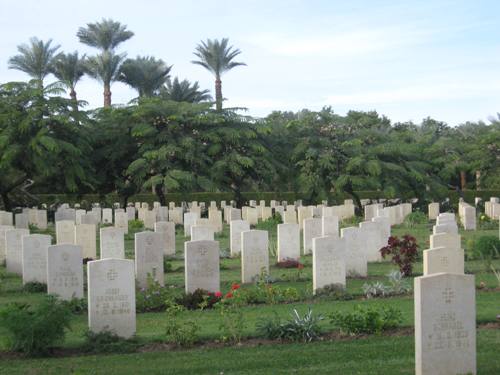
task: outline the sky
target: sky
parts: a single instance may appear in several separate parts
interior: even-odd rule
[[[79,43],[76,34],[79,27],[108,17],[125,24],[135,33],[134,37],[120,45],[119,52],[126,52],[129,57],[151,55],[173,65],[171,76],[199,82],[202,88],[214,90],[214,79],[208,71],[191,63],[196,45],[202,40],[227,37],[232,45],[243,51],[236,59],[248,65],[235,68],[221,78],[226,107],[245,107],[252,116],[263,117],[274,110],[320,109],[328,105],[341,116],[350,110],[377,111],[394,121],[420,121],[429,116],[453,126],[468,121],[486,121],[500,111],[500,31],[498,19],[500,4],[498,0],[406,1],[269,0],[265,1],[215,0],[211,1],[129,0],[0,0],[0,82],[27,80],[26,74],[8,68],[8,59],[17,53],[17,45],[27,42],[33,36],[46,40],[50,38],[66,52],[77,50],[88,55],[96,54],[96,50]],[[98,82],[86,77],[76,88],[79,98],[86,100],[90,108],[102,105],[102,88]],[[112,103],[126,103],[138,95],[121,82],[112,85]]]

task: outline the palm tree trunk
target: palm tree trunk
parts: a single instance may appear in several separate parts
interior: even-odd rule
[[[466,183],[466,172],[464,171],[460,171],[460,183],[462,192],[464,189],[465,191]]]
[[[77,94],[76,92],[73,87],[72,89],[71,87],[70,93],[70,97],[73,104],[73,109],[76,113],[78,110]]]
[[[478,170],[476,172],[476,190],[481,190],[481,172],[482,171]]]
[[[111,96],[110,83],[105,83],[104,86],[104,107],[110,107],[111,105]]]
[[[219,76],[216,76],[215,85],[216,106],[216,110],[221,112],[222,108],[222,87],[221,80]]]

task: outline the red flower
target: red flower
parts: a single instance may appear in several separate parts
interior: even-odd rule
[[[304,265],[300,263],[298,263],[297,268],[300,270],[304,268]]]
[[[231,290],[233,291],[236,290],[240,288],[240,285],[236,283],[235,283],[231,286]]]
[[[230,292],[228,292],[225,296],[225,298],[232,298],[233,296],[234,295]]]
[[[222,297],[222,293],[219,291],[215,293],[215,297],[220,298]]]

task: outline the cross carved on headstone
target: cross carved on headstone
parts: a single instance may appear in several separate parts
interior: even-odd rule
[[[115,280],[118,275],[116,271],[114,269],[110,269],[107,274],[107,279],[110,281]]]

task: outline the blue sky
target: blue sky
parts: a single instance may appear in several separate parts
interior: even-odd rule
[[[24,73],[8,69],[7,59],[16,53],[16,46],[34,36],[44,39],[52,38],[65,51],[77,50],[92,55],[95,51],[79,43],[75,35],[78,27],[108,17],[126,24],[136,34],[119,49],[132,57],[139,55],[152,55],[174,65],[172,75],[196,81],[213,92],[213,77],[201,67],[191,64],[193,49],[201,39],[229,37],[232,44],[243,50],[239,60],[246,62],[249,66],[236,68],[223,77],[223,95],[228,99],[224,106],[246,106],[252,116],[264,116],[273,110],[319,109],[329,104],[339,115],[351,110],[375,110],[395,121],[419,121],[428,116],[454,125],[467,121],[486,120],[500,111],[500,31],[498,19],[500,1],[467,1],[270,1],[210,1],[48,0],[1,0],[0,9],[0,82],[26,79]],[[102,86],[86,77],[77,88],[78,95],[93,107],[102,104]],[[133,91],[121,83],[112,85],[113,103],[125,103],[136,96]]]

